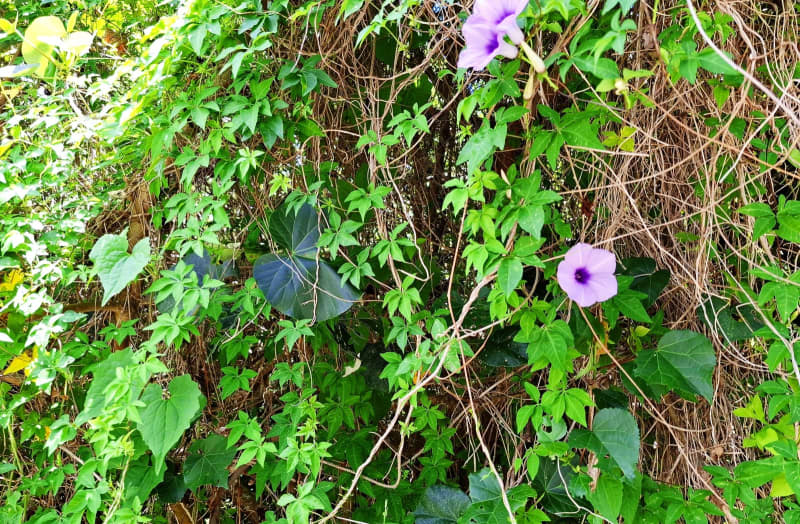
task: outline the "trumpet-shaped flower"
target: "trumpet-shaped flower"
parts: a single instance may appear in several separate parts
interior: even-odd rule
[[[594,248],[590,244],[580,243],[572,247],[567,253],[563,261],[559,264],[557,272],[557,279],[560,286],[572,300],[582,307],[587,307],[599,302],[607,301],[618,293],[617,281],[614,273],[616,266],[614,254],[604,249]]]
[[[482,19],[487,23],[496,27],[498,31],[506,34],[513,43],[518,45],[524,40],[524,36],[521,30],[517,24],[517,18],[525,9],[529,5],[529,0],[476,0],[474,7],[473,16]]]
[[[463,28],[463,32],[466,40],[466,46],[459,55],[458,68],[465,68],[484,69],[496,56],[500,55],[510,58],[516,58],[518,49],[504,40],[504,33],[498,31],[496,26],[487,25],[481,20],[467,20]]]
[[[517,18],[527,6],[529,0],[476,0],[473,13],[467,19],[463,27],[463,32],[466,44],[459,57],[458,68],[466,68],[483,69],[497,56],[504,56],[508,58],[516,58],[518,51],[516,45],[523,44],[524,36],[517,23]],[[506,35],[515,46],[505,40]]]

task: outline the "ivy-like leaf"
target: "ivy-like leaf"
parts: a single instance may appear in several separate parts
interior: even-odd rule
[[[635,361],[636,375],[648,382],[665,386],[685,395],[700,394],[711,403],[713,392],[711,378],[716,362],[715,354],[710,341],[703,335],[686,330],[668,332],[659,341],[657,349],[640,352]]]
[[[227,488],[229,473],[228,469],[237,451],[235,447],[228,449],[225,437],[213,433],[206,439],[194,441],[189,449],[190,453],[184,464],[184,480],[189,489],[195,490],[202,485],[210,485]]]

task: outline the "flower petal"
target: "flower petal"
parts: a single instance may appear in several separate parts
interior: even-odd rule
[[[569,297],[574,301],[581,307],[588,307],[593,305],[598,301],[595,293],[591,287],[589,286],[582,285],[579,291],[573,296]]]
[[[524,39],[524,35],[517,23],[516,18],[508,17],[499,24],[498,23],[497,28],[501,33],[505,33],[514,44],[518,44],[522,43]]]
[[[581,267],[585,267],[589,259],[593,249],[591,245],[584,243],[578,243],[569,250],[566,254],[564,260],[572,265],[574,270]]]
[[[586,260],[586,267],[592,275],[599,274],[613,274],[616,268],[616,259],[613,253],[607,250],[594,247]]]
[[[467,68],[482,69],[489,63],[485,61],[487,55],[478,49],[467,47],[466,46],[459,55],[457,66],[459,68]],[[492,61],[490,57],[488,61]]]
[[[492,56],[501,55],[510,59],[514,59],[518,53],[518,48],[515,46],[505,41],[501,33],[498,37],[498,48]]]
[[[605,273],[599,274],[592,274],[588,282],[588,286],[591,290],[596,302],[603,302],[615,296],[618,291],[618,285],[616,277],[613,274]]]
[[[509,17],[516,19],[525,9],[529,4],[528,0],[477,0],[474,5],[474,13],[496,24]]]

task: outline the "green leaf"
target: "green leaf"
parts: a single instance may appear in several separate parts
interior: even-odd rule
[[[567,145],[602,150],[606,149],[597,137],[597,133],[593,128],[591,124],[591,114],[585,113],[571,113],[563,116],[560,123],[558,130]]]
[[[753,337],[755,332],[763,327],[754,308],[748,305],[734,306],[717,297],[709,297],[696,310],[698,318],[704,322],[708,328],[722,334],[727,342],[737,342],[748,339]],[[743,319],[738,321],[734,315]]]
[[[613,80],[619,79],[620,75],[617,63],[608,58],[600,58],[596,60],[591,57],[572,57],[572,62],[577,68],[584,72],[590,73],[600,79]]]
[[[36,74],[41,77],[45,74],[53,54],[54,48],[53,41],[64,37],[66,33],[63,23],[57,16],[43,16],[33,20],[25,31],[21,49],[21,53],[26,63],[33,65],[37,65]]]
[[[145,455],[138,460],[130,465],[124,480],[124,497],[127,502],[132,502],[136,497],[141,504],[146,501],[155,487],[163,481],[164,472],[156,473],[156,471],[151,465],[149,456]]]
[[[287,250],[292,254],[296,255],[313,257],[317,250],[316,246],[320,235],[319,222],[320,218],[314,208],[308,204],[303,204],[294,214],[288,204],[284,203],[273,212],[269,220],[269,232],[275,242],[282,248]]]
[[[360,10],[364,3],[364,0],[344,0],[342,4],[336,19],[338,24],[338,21],[346,19],[352,15]]]
[[[127,235],[123,233],[118,235],[107,234],[98,239],[90,253],[89,257],[94,263],[94,271],[99,277],[104,288],[103,305],[135,279],[148,263],[150,258],[150,247],[149,238],[143,238],[135,245],[131,254],[128,253],[128,244]]]
[[[167,462],[167,467],[164,476],[164,480],[155,488],[155,492],[162,503],[175,503],[180,502],[188,489],[184,481],[184,476],[178,473],[176,465],[172,462]]]
[[[494,332],[489,339],[484,350],[480,352],[480,357],[487,366],[494,367],[516,367],[528,363],[527,349],[528,345],[513,340],[516,330],[515,328],[507,328],[502,330]]]
[[[611,521],[616,522],[622,508],[623,496],[623,485],[622,481],[605,473],[598,478],[595,490],[588,493],[587,497],[599,513]]]
[[[141,400],[146,406],[140,410],[140,421],[137,427],[149,449],[153,452],[156,472],[162,471],[165,466],[164,460],[168,451],[175,445],[189,426],[195,415],[200,408],[202,395],[197,385],[189,375],[182,375],[173,379],[169,385],[169,398],[163,398],[164,391],[159,384],[150,384],[143,393]]]
[[[779,237],[790,242],[800,243],[800,202],[796,201],[789,201],[784,209],[781,209],[777,214],[777,219],[779,226],[777,233]]]
[[[634,478],[639,456],[639,429],[632,415],[626,410],[615,408],[608,408],[597,411],[593,421],[592,432],[607,451],[616,464],[620,467],[627,478],[632,479]]]
[[[699,66],[714,74],[733,75],[739,74],[737,70],[732,67],[715,51],[711,48],[704,48],[697,56]],[[726,53],[729,59],[731,54]]]
[[[764,305],[774,298],[777,311],[780,317],[782,322],[788,322],[791,315],[797,309],[800,298],[800,284],[792,282],[767,282],[763,286],[759,294],[758,301],[759,305]]]
[[[503,259],[498,268],[498,283],[501,289],[507,297],[512,294],[521,280],[523,271],[523,266],[520,260],[516,257],[511,257]]]
[[[778,456],[774,456],[765,459],[743,462],[737,465],[734,470],[736,480],[751,488],[757,488],[771,481],[783,472],[783,467],[784,459]]]
[[[212,434],[206,439],[194,441],[189,450],[189,455],[184,464],[184,480],[189,489],[195,490],[202,485],[211,485],[224,488],[228,488],[228,479],[229,473],[228,468],[231,464],[236,453],[236,447],[228,449],[226,439],[220,435]]]
[[[256,282],[270,304],[281,313],[297,319],[312,319],[319,322],[341,315],[359,300],[359,294],[347,283],[342,281],[337,272],[325,262],[294,256],[285,256],[269,254],[261,257],[254,263],[253,274]]]
[[[111,353],[106,359],[94,365],[92,370],[92,379],[85,397],[83,410],[75,419],[75,425],[81,425],[101,415],[107,403],[106,396],[106,389],[117,377],[117,370],[126,368],[135,365],[136,361],[130,347],[123,350]],[[134,380],[128,389],[132,399],[138,398],[139,393],[147,380],[136,380],[137,374],[133,374]]]
[[[632,8],[635,4],[637,0],[606,0],[601,14],[605,15],[605,14],[609,12],[615,7],[619,5],[622,16],[623,15],[627,14]]]
[[[458,156],[456,164],[468,163],[468,173],[472,174],[493,154],[496,149],[502,149],[505,145],[507,126],[504,124],[492,128],[487,119],[482,126],[467,142],[462,148]]]
[[[505,524],[510,522],[508,511],[503,503],[501,487],[494,473],[488,468],[484,468],[480,471],[469,475],[470,497],[473,502],[463,517],[469,522],[477,522],[489,524]],[[512,510],[517,509],[513,504]]]
[[[701,395],[711,402],[713,394],[711,379],[716,362],[715,354],[710,341],[703,335],[686,330],[668,332],[660,339],[657,349],[640,352],[635,361],[636,375],[648,382],[662,385],[680,392]]]
[[[359,299],[358,293],[323,260],[318,260],[317,246],[320,236],[319,223],[320,217],[311,205],[303,204],[294,215],[287,203],[283,203],[270,217],[269,230],[272,237],[278,245],[289,251],[288,255],[267,254],[261,257],[254,263],[253,274],[259,287],[271,305],[283,314],[299,319],[313,319],[320,322],[344,313]]]
[[[773,217],[774,215],[769,205],[765,203],[759,202],[755,202],[750,204],[740,207],[737,212],[745,215],[757,218],[766,217]]]
[[[572,357],[570,351],[574,344],[574,339],[568,325],[562,320],[556,320],[550,324],[533,330],[525,341],[529,342],[528,350],[529,364],[535,364],[540,360],[544,360],[551,364],[553,368],[565,372],[571,368]]]
[[[644,294],[628,289],[613,297],[610,301],[612,305],[630,319],[639,322],[650,323],[651,319],[642,304],[641,298],[648,298]]]
[[[426,489],[417,507],[413,512],[416,517],[415,524],[454,524],[458,522],[459,517],[466,511],[470,504],[470,498],[464,493],[458,489],[442,485],[434,485]]]

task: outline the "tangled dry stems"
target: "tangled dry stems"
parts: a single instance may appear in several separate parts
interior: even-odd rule
[[[620,100],[612,109],[626,126],[634,127],[635,153],[614,152],[589,156],[570,155],[557,173],[538,162],[548,181],[562,189],[576,238],[612,249],[621,257],[646,255],[671,272],[671,282],[658,301],[668,327],[702,330],[713,340],[720,365],[716,368],[714,403],[691,403],[670,395],[656,406],[631,401],[641,419],[643,455],[641,469],[657,480],[676,485],[709,489],[709,478],[701,466],[712,464],[731,466],[756,456],[741,440],[753,430],[749,422],[731,414],[751,396],[750,386],[765,379],[764,347],[731,343],[699,321],[694,311],[710,296],[726,297],[730,279],[751,279],[740,268],[764,266],[777,260],[796,271],[800,254],[781,244],[752,243],[752,221],[730,211],[747,199],[746,189],[756,182],[765,186],[764,201],[775,206],[779,193],[797,199],[798,174],[782,156],[771,164],[761,160],[750,142],[763,129],[775,132],[777,119],[787,119],[785,112],[746,80],[719,109],[707,82],[672,84],[657,51],[657,36],[686,4],[671,0],[659,3],[640,1],[631,16],[637,18],[638,32],[629,36],[625,53],[616,57],[621,68],[652,70],[654,75],[633,85],[654,103],[625,110]],[[396,36],[399,42],[410,42],[413,30],[430,29],[432,36],[427,47],[396,51],[391,67],[377,57],[380,44],[355,47],[353,38],[374,15],[366,9],[337,25],[329,12],[317,33],[286,34],[272,50],[283,57],[322,55],[321,66],[340,87],[316,95],[312,112],[327,134],[327,142],[313,138],[296,150],[292,144],[273,152],[275,159],[265,170],[294,166],[298,157],[319,170],[324,162],[337,162],[337,177],[346,185],[364,161],[368,163],[371,181],[394,188],[387,211],[378,214],[376,236],[385,236],[397,222],[408,220],[416,237],[426,239],[423,249],[448,269],[456,252],[459,219],[441,211],[446,181],[462,175],[454,163],[461,144],[455,108],[462,95],[449,77],[436,75],[443,68],[453,69],[461,46],[458,13],[470,8],[470,3],[456,4],[434,13],[433,2],[424,2],[406,20]],[[738,30],[721,47],[750,74],[773,86],[787,109],[800,110],[798,85],[790,80],[798,59],[797,16],[790,0],[783,3],[724,1],[701,7],[706,11],[730,14]],[[511,389],[510,370],[486,377],[469,364],[460,373],[444,380],[431,392],[447,410],[459,441],[477,467],[486,461],[475,437],[476,425],[489,454],[521,457],[526,442],[512,430],[517,392]],[[391,149],[389,169],[377,165],[374,158],[354,148],[359,136],[371,129],[380,134],[401,91],[420,75],[428,76],[437,102],[428,113],[432,134],[419,136],[412,147]],[[267,407],[261,418],[268,420],[274,400],[268,381],[271,363],[250,366],[259,371],[251,394],[234,397],[222,404],[215,391],[218,370],[212,366],[203,336],[172,356],[171,369],[207,379],[203,388],[217,417],[233,417],[237,410],[260,404]],[[279,197],[266,197],[267,191],[238,191],[228,204],[232,215],[246,222],[260,220],[279,203]],[[531,103],[563,108],[591,97],[589,92],[572,93],[550,72],[559,89],[539,84]],[[601,3],[593,1],[587,15],[577,19],[560,35],[537,35],[533,47],[544,56],[561,51]],[[412,465],[420,450],[396,448],[396,438],[391,445],[398,454],[398,466]],[[743,141],[729,129],[736,118],[749,124]],[[729,267],[716,250],[730,251],[743,262],[737,267]],[[524,477],[505,471],[506,487],[521,483]],[[611,368],[603,381],[620,384],[619,369]],[[497,162],[524,154],[523,150],[499,152]],[[800,129],[789,120],[791,141],[800,142]],[[313,352],[302,346],[298,358],[312,360]],[[583,201],[592,201],[594,213],[582,213]],[[346,109],[354,109],[360,120],[348,121]],[[270,325],[249,325],[246,330],[270,330]],[[462,394],[466,379],[470,385],[470,399]],[[630,354],[629,348],[616,347],[615,354]],[[716,132],[708,125],[711,118],[719,122]],[[132,202],[130,213],[143,211]],[[303,184],[303,177],[295,174],[294,183]],[[393,268],[396,286],[402,276]],[[213,165],[204,175],[213,176]]]

